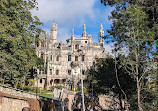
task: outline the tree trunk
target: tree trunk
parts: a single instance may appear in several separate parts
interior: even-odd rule
[[[138,51],[136,49],[135,53],[136,61],[136,74],[137,88],[137,101],[138,107],[138,111],[143,111],[143,109],[141,107],[140,94],[140,84],[139,77],[138,64],[139,63],[138,56]],[[139,48],[138,47],[138,49],[139,49]]]
[[[138,111],[143,111],[141,107],[140,96],[140,88],[138,76],[137,77],[137,97],[138,107]]]

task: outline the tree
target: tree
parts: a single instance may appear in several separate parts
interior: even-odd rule
[[[125,67],[129,74],[133,76],[137,82],[137,93],[138,103],[137,101],[139,111],[143,110],[142,109],[141,102],[141,87],[143,86],[143,82],[150,76],[147,75],[150,75],[150,71],[153,67],[152,66],[152,57],[149,55],[152,54],[153,50],[151,46],[153,46],[155,34],[153,30],[149,27],[148,26],[149,23],[147,14],[141,10],[143,8],[137,5],[130,5],[130,2],[127,7],[124,3],[123,5],[126,7],[120,8],[118,8],[121,5],[122,4],[118,4],[118,6],[117,5],[118,10],[112,12],[112,16],[111,19],[113,19],[113,24],[110,30],[107,31],[111,34],[110,35],[117,46],[118,50],[125,47],[126,48],[127,48],[129,52],[129,56],[127,57],[123,57],[121,61],[123,62],[121,64]],[[148,44],[149,40],[152,44]]]
[[[117,62],[117,67],[116,65],[117,71],[118,76],[117,74],[119,81],[119,85],[116,77],[115,66],[115,60],[113,58],[109,57],[105,59],[99,59],[97,63],[95,64],[94,64],[93,68],[90,69],[89,74],[89,82],[90,80],[92,84],[93,82],[94,95],[97,96],[100,94],[107,94],[107,95],[111,94],[111,91],[115,93],[113,94],[117,97],[118,96],[120,101],[120,105],[122,110],[124,109],[122,106],[122,99],[125,99],[125,96],[121,90],[123,90],[127,95],[127,99],[128,97],[129,101],[136,92],[136,87],[137,86],[133,85],[137,83],[134,80],[127,72],[123,67],[119,67],[119,64],[121,63]],[[90,83],[90,88],[92,91],[92,87]],[[118,61],[119,61],[120,58],[116,58],[117,60]],[[92,78],[93,75],[93,80]],[[121,89],[120,87],[121,85]]]
[[[16,88],[18,82],[22,80],[26,80],[26,78],[32,68],[38,65],[39,66],[42,64],[39,59],[36,55],[35,50],[36,44],[34,44],[38,42],[38,35],[42,32],[44,32],[40,29],[36,27],[39,25],[42,25],[37,16],[32,17],[30,10],[37,8],[36,5],[37,4],[36,0],[1,0],[0,3],[0,11],[1,15],[0,20],[0,66],[0,72],[1,78],[3,78],[7,83],[14,84]]]

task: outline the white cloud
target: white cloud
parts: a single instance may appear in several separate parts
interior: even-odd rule
[[[94,16],[93,7],[95,3],[96,0],[37,0],[39,9],[38,11],[32,10],[33,15],[37,15],[41,20],[43,22],[53,21],[54,18],[56,22],[61,24],[62,23],[72,23],[77,21],[75,20],[79,20],[79,22],[80,22],[84,21],[84,17],[86,16],[90,16],[88,17],[93,18]]]
[[[105,44],[104,47],[105,45],[105,50],[106,54],[112,55],[113,56],[112,50],[114,49],[113,44],[107,44],[109,45]]]
[[[99,29],[97,29],[96,26],[101,24],[98,24],[98,21],[100,21],[100,16],[102,12],[103,21],[103,25],[110,24],[108,17],[113,8],[110,7],[106,8],[100,8],[100,5],[97,5],[96,7],[96,1],[97,3],[101,4],[99,0],[99,2],[96,0],[37,0],[39,9],[38,11],[34,10],[32,10],[32,14],[38,16],[41,21],[45,24],[43,28],[44,30],[47,29],[47,32],[50,32],[50,28],[52,24],[53,21],[58,24],[58,42],[63,41],[61,42],[65,42],[65,40],[71,37],[71,32],[72,28],[81,27],[83,27],[83,24],[87,24],[87,30],[89,26],[90,27],[96,28],[96,31],[97,32],[89,33],[92,34],[93,40],[98,41],[97,39],[95,40],[98,36],[98,33]],[[78,33],[77,32],[77,35],[75,32],[76,37],[80,37],[82,35]],[[106,25],[104,28],[106,29]]]

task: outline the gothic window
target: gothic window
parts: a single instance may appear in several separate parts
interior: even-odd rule
[[[42,52],[41,57],[42,60],[44,58],[44,54]]]
[[[56,60],[57,61],[59,61],[59,55],[57,55]]]
[[[65,83],[66,81],[66,79],[62,79],[62,82]]]
[[[52,61],[52,56],[51,54],[50,60]]]
[[[78,56],[75,56],[75,61],[78,61]]]
[[[50,75],[52,75],[52,69],[50,69]]]
[[[84,57],[86,56],[82,55],[82,61],[84,61]]]
[[[75,49],[78,49],[80,47],[77,45],[75,45]]]
[[[59,74],[59,70],[57,68],[56,73],[57,76]]]
[[[68,61],[71,61],[71,55],[68,55]]]
[[[71,70],[68,70],[68,74],[71,75]]]
[[[40,83],[42,83],[42,79],[40,79]]]
[[[85,73],[85,70],[82,70],[82,75],[86,74]]]
[[[44,47],[44,41],[41,42],[41,47]]]
[[[60,80],[59,79],[55,79],[54,83],[55,82],[57,84],[59,84]]]

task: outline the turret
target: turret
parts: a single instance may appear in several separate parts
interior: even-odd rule
[[[74,34],[74,29],[73,27],[72,32],[71,38],[73,41],[75,37]]]
[[[57,43],[57,24],[53,23],[53,26],[51,28],[51,35],[52,43]]]
[[[82,35],[82,37],[86,37],[87,36],[86,29],[86,25],[84,23],[84,29]]]
[[[102,22],[102,18],[101,20],[100,30],[99,37],[99,43],[104,45],[104,32]]]

